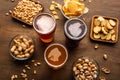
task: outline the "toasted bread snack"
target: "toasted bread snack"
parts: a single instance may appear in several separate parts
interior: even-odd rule
[[[111,40],[114,41],[116,40],[116,38],[115,34],[111,36]]]
[[[100,35],[102,40],[105,40],[106,39],[106,35],[102,33]]]
[[[108,30],[104,27],[102,27],[102,31],[104,34],[108,34]]]
[[[110,24],[108,20],[107,19],[106,25],[107,29],[113,29],[113,28]]]
[[[107,20],[103,20],[102,22],[101,20],[101,26],[105,26],[107,22]]]
[[[100,20],[96,19],[94,19],[94,24],[95,26],[99,26],[100,24]]]
[[[95,34],[94,32],[94,35],[93,35],[95,39],[99,39],[101,37],[100,34]]]
[[[106,20],[101,16],[100,17],[99,15],[98,20],[102,21]]]
[[[114,31],[113,29],[109,31],[110,34],[114,34],[115,33],[115,29]]]
[[[106,35],[106,40],[110,40],[112,35],[109,33]]]
[[[95,31],[93,32],[97,34],[101,31],[101,27],[97,26],[95,27],[94,27],[93,31]]]
[[[110,19],[109,22],[111,26],[115,26],[116,24],[116,22],[114,20]]]

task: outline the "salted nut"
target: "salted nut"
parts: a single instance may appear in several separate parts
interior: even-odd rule
[[[106,68],[107,67],[102,67],[101,69],[104,73],[109,74],[110,73],[110,69]]]
[[[99,80],[106,80],[106,78],[102,76],[102,77],[99,78]]]
[[[94,48],[96,49],[99,48],[99,44],[95,44]]]
[[[29,80],[30,76],[27,74],[30,74],[30,72],[34,72],[32,74],[36,75],[37,73],[37,72],[36,68],[40,66],[41,65],[40,61],[36,60],[31,60],[31,61],[34,65],[36,62],[37,66],[32,66],[32,67],[29,65],[25,65],[25,66],[22,70],[20,74],[16,75],[17,74],[13,74],[12,73],[11,78],[10,80],[21,80],[21,78],[24,80]],[[32,79],[30,80],[34,80],[36,79]],[[29,70],[29,71],[28,72],[28,70]]]
[[[115,28],[116,24],[116,21],[115,21],[111,19],[105,18],[101,16],[98,17],[93,20],[93,37],[96,39],[98,39],[110,41],[111,39],[111,41],[115,41],[116,39],[116,35],[114,26]]]
[[[97,78],[98,72],[98,68],[97,67],[90,59],[86,58],[80,58],[76,61],[78,62],[73,66],[73,70],[74,74],[77,79],[78,80],[92,80],[96,78]]]
[[[103,57],[104,60],[107,60],[108,58],[107,54],[104,54]]]

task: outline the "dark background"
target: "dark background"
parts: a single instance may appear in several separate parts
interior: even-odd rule
[[[89,37],[90,27],[91,20],[92,16],[97,15],[109,16],[118,18],[120,21],[120,1],[118,0],[94,0],[90,3],[89,4],[88,0],[85,1],[86,5],[89,9],[89,11],[85,16],[84,14],[81,18],[81,20],[83,16],[85,18],[85,22],[87,25],[88,29],[87,34],[83,40],[79,43],[79,46],[73,49],[69,49],[68,47],[69,57],[67,62],[63,68],[57,71],[52,70],[45,62],[45,61],[43,56],[45,48],[50,44],[45,44],[40,41],[39,37],[33,28],[34,27],[29,26],[23,27],[24,24],[11,18],[11,16],[6,16],[5,13],[12,9],[17,4],[18,0],[15,0],[15,2],[11,2],[11,0],[0,0],[0,80],[10,80],[10,78],[12,74],[16,74],[20,75],[21,72],[24,67],[25,64],[27,64],[36,69],[37,70],[37,74],[35,76],[33,73],[33,69],[27,72],[28,74],[29,80],[30,80],[33,78],[36,80],[74,80],[74,78],[72,72],[72,66],[74,61],[81,56],[88,56],[94,58],[98,63],[100,67],[103,66],[108,67],[111,71],[111,73],[109,74],[100,73],[101,76],[105,76],[107,80],[119,80],[120,74],[120,39],[117,40],[119,41],[115,44],[106,43],[100,42],[91,41]],[[34,40],[35,42],[35,46],[36,50],[32,58],[26,61],[16,61],[10,56],[9,51],[9,45],[12,38],[18,34],[27,34],[31,36]],[[57,20],[57,28],[55,34],[55,40],[51,43],[60,43],[64,45],[64,46],[68,46],[65,43],[66,43],[66,39],[64,35],[64,32],[63,27],[66,20],[62,15],[59,10],[57,10],[58,14],[59,12],[60,20]],[[50,3],[51,5],[51,0],[40,0],[41,4],[43,4],[44,8],[44,12],[46,12],[50,13],[49,9]],[[38,60],[42,63],[40,67],[35,68],[31,62],[32,59]],[[103,54],[105,54],[105,52],[108,56],[108,60],[106,62],[103,58]],[[94,47],[95,43],[99,44],[99,48],[95,50]],[[57,0],[55,1],[61,4],[62,4],[63,1],[61,0]],[[21,80],[23,79],[19,79],[17,80]],[[120,32],[118,33],[119,35],[120,33]]]

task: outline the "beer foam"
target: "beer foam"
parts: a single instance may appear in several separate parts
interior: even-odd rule
[[[50,30],[53,26],[54,22],[52,18],[48,16],[41,16],[36,22],[37,25],[39,30],[45,33],[50,31]]]
[[[59,57],[61,56],[61,53],[58,48],[54,48],[53,51],[52,49],[48,55],[48,58],[52,61],[57,62],[55,61],[59,61]]]
[[[70,25],[68,28],[68,29],[70,33],[73,37],[78,37],[82,32],[81,26],[83,25],[78,22],[71,24]]]

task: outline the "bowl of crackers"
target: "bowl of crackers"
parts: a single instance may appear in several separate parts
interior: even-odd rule
[[[11,56],[15,59],[18,60],[26,60],[30,58],[33,54],[35,50],[35,47],[33,39],[29,36],[24,34],[19,34],[14,37],[13,38],[10,43],[9,47],[10,47],[9,51]]]
[[[85,4],[81,2],[78,0],[64,0],[64,3],[61,9],[61,12],[65,18],[69,19],[74,18],[78,18],[82,16],[84,14]]]
[[[96,15],[92,17],[92,20],[90,32],[90,37],[92,40],[104,42],[112,43],[116,43],[118,40],[118,26],[119,22],[117,18],[110,17],[106,16],[102,16]]]

